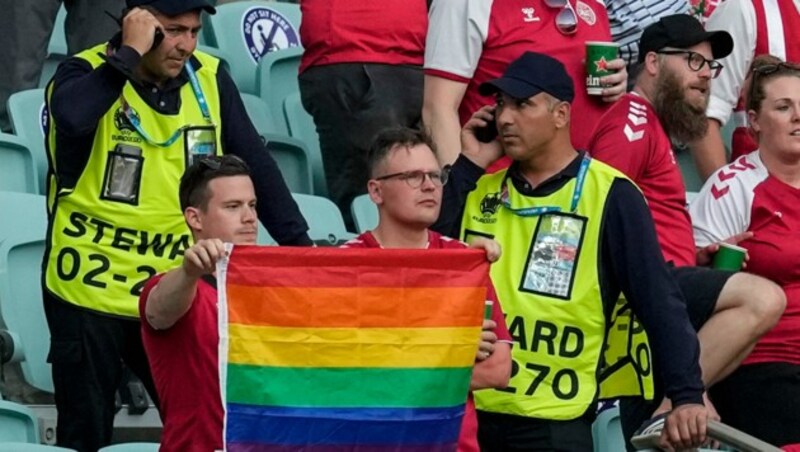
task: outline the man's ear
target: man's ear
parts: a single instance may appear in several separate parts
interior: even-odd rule
[[[650,76],[654,77],[658,74],[659,66],[660,66],[659,55],[651,51],[646,54],[643,64],[643,68],[640,70],[647,72]]]
[[[571,104],[567,102],[559,102],[554,108],[553,112],[554,122],[556,127],[560,129],[560,128],[569,127],[571,116]]]
[[[200,210],[195,207],[187,207],[184,212],[184,217],[186,222],[193,231],[202,231],[202,220],[200,216]]]
[[[367,188],[369,196],[373,203],[380,206],[383,202],[382,193],[382,187],[379,181],[373,180],[369,180]]]

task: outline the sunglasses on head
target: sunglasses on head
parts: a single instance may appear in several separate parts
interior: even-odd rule
[[[753,68],[750,72],[751,76],[748,99],[752,99],[756,92],[757,80],[763,77],[772,75],[780,71],[791,72],[800,72],[800,65],[784,62],[780,62],[775,64],[768,64]]]
[[[577,14],[571,4],[570,0],[545,0],[546,5],[551,8],[559,8],[562,10],[556,15],[555,24],[559,32],[565,35],[571,35],[576,33],[578,26],[578,19]]]

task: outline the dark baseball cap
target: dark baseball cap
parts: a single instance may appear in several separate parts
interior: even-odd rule
[[[167,16],[176,16],[191,11],[201,9],[210,14],[216,14],[216,9],[206,0],[126,0],[126,4],[127,8],[131,8],[144,6],[148,6],[153,8]]]
[[[574,98],[574,89],[573,82],[562,63],[554,58],[547,55],[529,51],[510,63],[501,77],[481,84],[479,88],[479,93],[484,96],[502,92],[516,99],[525,99],[540,93],[545,92],[562,101],[571,102]]]
[[[732,37],[728,32],[720,30],[716,31],[706,31],[701,23],[694,17],[687,14],[676,14],[663,17],[658,21],[650,25],[644,30],[640,39],[638,62],[643,62],[647,52],[656,52],[666,47],[673,47],[681,49],[685,49],[706,41],[711,44],[713,59],[723,58],[730,54],[733,49],[734,43]]]

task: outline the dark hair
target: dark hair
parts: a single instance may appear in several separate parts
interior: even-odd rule
[[[238,157],[233,155],[223,155],[204,158],[196,162],[186,170],[180,181],[179,195],[181,210],[185,211],[187,207],[198,207],[204,210],[209,200],[208,185],[211,180],[221,177],[240,176],[250,176],[250,170],[246,163]]]
[[[768,54],[764,54],[755,57],[751,65],[749,72],[750,80],[750,89],[746,90],[745,106],[747,110],[760,111],[762,103],[765,97],[764,87],[768,81],[778,77],[787,76],[791,76],[800,77],[800,66],[792,63],[783,62],[780,58]]]
[[[375,136],[368,152],[368,169],[370,177],[376,177],[375,172],[378,166],[385,161],[391,151],[398,147],[404,147],[408,148],[420,145],[425,145],[429,147],[436,156],[436,148],[430,136],[423,130],[404,127],[395,127],[383,130]]]

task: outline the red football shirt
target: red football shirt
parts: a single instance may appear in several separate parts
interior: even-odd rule
[[[301,4],[302,20],[300,31],[301,41],[305,49],[302,57],[300,69],[301,73],[310,67],[340,63],[379,63],[397,65],[422,65],[428,21],[426,0],[302,0]]]
[[[458,448],[458,452],[478,452],[477,431],[478,427],[477,418],[472,392],[469,392],[460,434]],[[487,299],[493,301],[492,320],[496,321],[497,327],[494,332],[498,336],[498,341],[512,343],[512,339],[507,329],[502,308],[491,283],[487,288]],[[445,237],[433,231],[429,231],[428,249],[460,249],[467,248],[467,245],[459,241]],[[346,243],[343,247],[354,248],[381,248],[381,246],[369,231]]]
[[[145,314],[146,301],[152,289],[163,275],[158,275],[146,283],[140,297],[140,313],[142,328],[142,339],[160,401],[159,411],[164,425],[161,441],[160,452],[206,452],[223,449],[223,408],[219,389],[218,358],[217,289],[203,279],[199,282],[196,296],[189,311],[169,329],[155,330],[147,322]]]
[[[677,266],[696,266],[696,254],[690,217],[686,207],[685,187],[680,170],[674,155],[671,142],[649,102],[636,94],[628,93],[602,117],[588,144],[591,156],[610,165],[627,175],[642,191],[652,213],[659,242],[666,261],[671,261]]]

